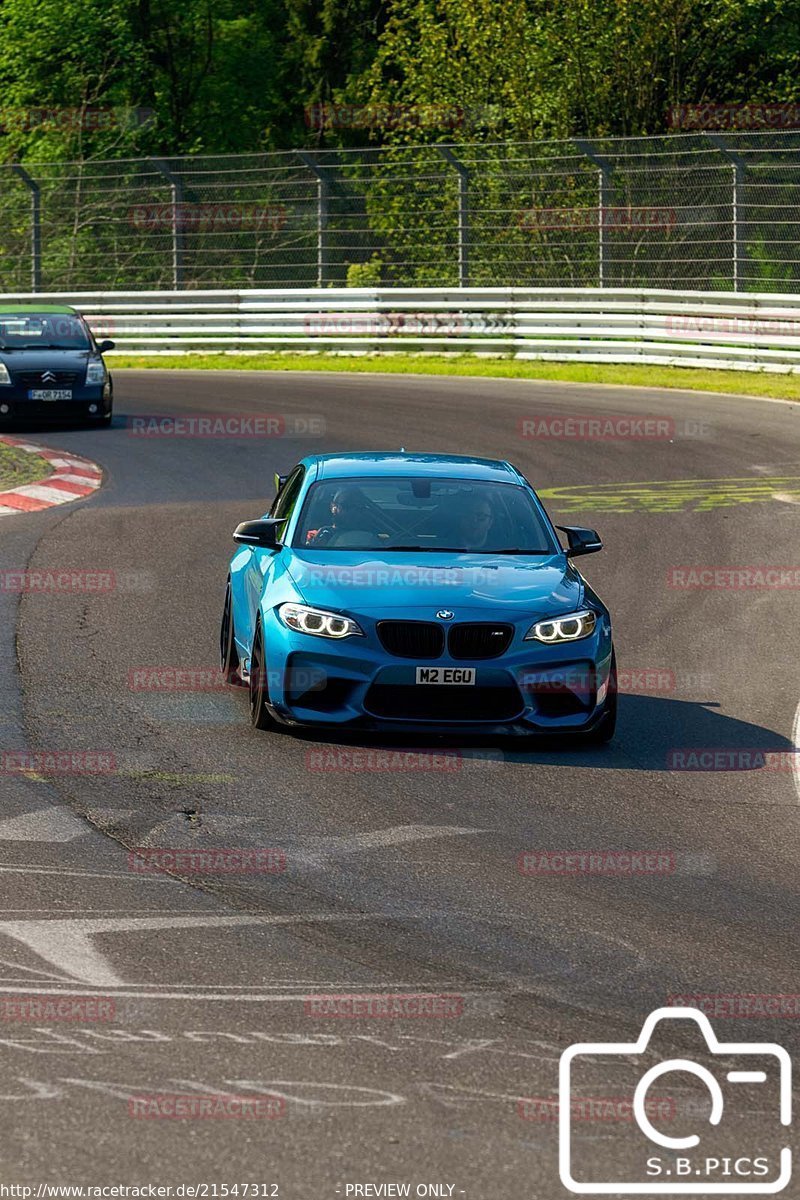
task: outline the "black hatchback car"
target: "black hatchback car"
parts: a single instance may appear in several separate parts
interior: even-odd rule
[[[104,352],[114,348],[114,343],[108,340],[97,343],[87,323],[75,309],[67,306],[30,305],[18,306],[0,304],[0,427],[31,422],[47,422],[65,419],[103,425],[111,424],[113,403],[113,384],[102,357]]]

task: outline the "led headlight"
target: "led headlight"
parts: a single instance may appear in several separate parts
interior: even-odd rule
[[[588,609],[549,620],[541,621],[533,624],[525,635],[525,640],[534,639],[547,644],[570,642],[585,638],[594,632],[597,621],[596,614]]]
[[[11,379],[7,368],[4,364],[0,363],[0,385],[11,385]]]
[[[104,384],[106,380],[106,370],[103,361],[95,362],[89,362],[87,366],[86,381],[86,385],[93,385]]]
[[[363,632],[356,622],[342,615],[300,604],[285,603],[278,608],[280,619],[291,629],[311,635],[337,639],[357,635],[363,636]]]

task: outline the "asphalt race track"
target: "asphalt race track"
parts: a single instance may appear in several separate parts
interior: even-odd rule
[[[300,374],[129,372],[116,375],[116,419],[111,431],[47,430],[36,438],[101,463],[108,479],[91,500],[0,524],[0,571],[114,571],[114,586],[102,592],[0,593],[3,748],[103,752],[114,767],[103,774],[3,775],[0,823],[1,1180],[10,1183],[276,1183],[282,1200],[332,1200],[370,1182],[441,1186],[428,1194],[484,1200],[549,1200],[567,1194],[558,1179],[558,1124],[529,1101],[557,1096],[559,1055],[571,1042],[633,1042],[646,1015],[675,996],[798,994],[798,779],[790,752],[800,691],[796,652],[800,612],[800,419],[796,405],[710,395],[480,380]],[[559,522],[598,527],[607,548],[581,568],[613,612],[623,692],[618,736],[607,749],[430,740],[421,760],[375,758],[389,743],[351,738],[341,756],[323,735],[253,733],[244,692],[139,688],[138,669],[213,669],[232,528],[269,507],[273,476],[310,451],[400,448],[507,457],[522,468]],[[130,869],[129,847],[282,849],[285,871],[170,876]],[[134,436],[126,421],[140,415],[280,416],[301,430],[323,419],[324,435],[260,437]],[[273,1119],[144,1119],[130,1099],[159,1093],[281,1096]],[[607,416],[667,419],[671,436],[600,440],[522,437],[523,419]],[[530,874],[519,855],[532,851],[656,851],[670,868],[624,873]],[[450,1017],[320,1016],[306,998],[343,994],[448,994]],[[50,994],[109,998],[113,1020],[14,1020],[9,1000]],[[796,573],[784,586],[675,587],[675,569],[772,566]],[[719,1037],[800,1045],[797,1020],[759,1015],[713,1022]],[[621,1121],[584,1121],[577,1130],[592,1170],[615,1181]],[[740,1107],[749,1140],[762,1146],[775,1131],[775,1097],[750,1086]],[[677,770],[689,748],[743,753],[725,770]],[[672,1087],[674,1133],[690,1131],[691,1077]],[[620,1096],[625,1080],[596,1068],[587,1096]],[[698,1040],[681,1026],[669,1046],[690,1058]]]

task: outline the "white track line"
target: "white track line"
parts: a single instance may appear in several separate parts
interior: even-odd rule
[[[800,704],[799,702],[794,715],[791,737],[794,749],[791,762],[793,780],[798,799],[800,801]]]

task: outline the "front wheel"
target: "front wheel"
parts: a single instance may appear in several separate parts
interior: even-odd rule
[[[612,656],[609,675],[608,689],[603,714],[599,723],[591,733],[585,735],[585,740],[591,744],[601,744],[608,743],[614,736],[616,728],[618,705],[617,667],[615,651],[612,651]]]
[[[249,683],[250,713],[251,722],[254,727],[261,730],[269,730],[278,728],[268,709],[267,671],[262,630],[260,620],[256,627],[251,657]]]

